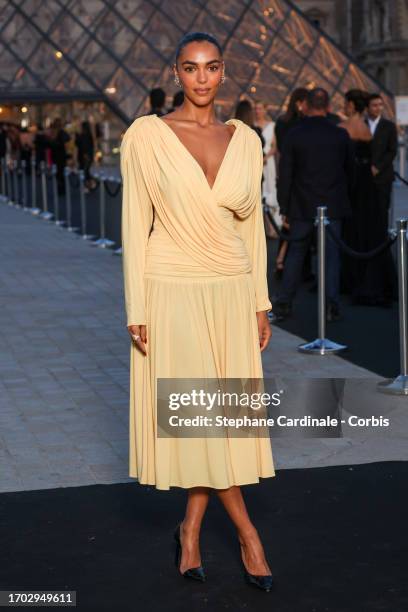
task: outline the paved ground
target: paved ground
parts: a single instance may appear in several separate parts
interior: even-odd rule
[[[1,239],[0,244],[0,335],[0,491],[15,491],[128,481],[128,382],[129,338],[126,330],[122,289],[121,259],[110,252],[95,248],[78,237],[23,212],[0,204]],[[299,383],[310,377],[349,377],[345,393],[345,408],[356,407],[356,397],[371,406],[375,414],[386,412],[393,417],[391,431],[345,429],[340,439],[273,439],[273,445],[276,468],[306,467],[357,463],[408,458],[408,400],[384,397],[375,391],[377,376],[336,356],[320,357],[302,355],[295,350],[301,339],[275,327],[273,341],[264,355],[264,376],[294,377]]]

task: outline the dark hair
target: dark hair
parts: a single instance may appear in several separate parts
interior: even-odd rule
[[[245,99],[239,102],[236,107],[235,112],[235,118],[239,119],[249,126],[252,126],[254,122],[253,113],[253,108],[251,102]]]
[[[380,99],[383,100],[383,98],[381,94],[379,93],[372,93],[368,95],[367,100],[367,106],[369,105],[372,100]]]
[[[216,38],[212,34],[204,32],[191,32],[184,35],[179,42],[176,49],[175,56],[175,63],[177,64],[178,59],[181,52],[184,47],[191,42],[198,42],[205,41],[210,43],[216,46],[221,56],[223,55],[223,52],[221,46]]]
[[[283,117],[284,121],[288,122],[294,118],[300,116],[297,108],[297,102],[301,101],[305,101],[307,99],[308,91],[306,88],[296,88],[292,93],[290,97],[286,112]]]
[[[318,87],[308,91],[307,100],[307,104],[309,108],[316,110],[326,110],[329,105],[329,95],[327,91],[322,88]]]
[[[163,89],[161,88],[155,88],[151,90],[149,95],[150,99],[150,103],[152,108],[160,108],[164,105],[165,101],[166,95]]]
[[[184,101],[184,92],[181,90],[175,93],[173,97],[173,107],[176,107],[181,106],[181,105]]]
[[[353,103],[356,112],[362,113],[366,109],[368,105],[368,93],[362,90],[358,89],[353,89],[346,92],[345,97],[346,101]]]

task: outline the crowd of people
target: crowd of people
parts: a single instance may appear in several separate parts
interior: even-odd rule
[[[388,236],[389,214],[394,176],[393,162],[397,153],[398,141],[396,124],[382,116],[384,105],[381,95],[356,89],[346,92],[344,100],[344,119],[330,113],[330,98],[324,89],[317,88],[310,91],[306,90],[294,92],[296,112],[293,116],[279,118],[275,129],[279,154],[277,201],[282,219],[289,229],[289,236],[303,239],[290,242],[283,260],[282,284],[274,306],[274,315],[281,320],[291,315],[293,301],[302,276],[313,233],[313,226],[317,206],[325,205],[333,232],[357,253],[365,253],[386,242]],[[328,321],[340,319],[339,296],[341,292],[349,294],[353,304],[388,307],[392,305],[396,284],[396,273],[391,252],[387,249],[368,260],[340,253],[338,242],[328,233],[327,244],[327,273],[326,286],[328,302]]]
[[[325,204],[331,223],[331,230],[357,252],[368,252],[386,240],[394,172],[393,163],[398,147],[397,130],[394,123],[383,117],[384,104],[381,95],[356,89],[348,91],[344,98],[344,112],[342,117],[331,112],[329,96],[324,89],[296,88],[291,95],[285,112],[274,121],[269,117],[267,105],[261,101],[240,100],[233,115],[255,130],[261,139],[264,155],[264,169],[262,183],[263,199],[278,227],[286,232],[293,241],[279,237],[265,215],[265,226],[268,236],[279,239],[273,273],[281,281],[279,293],[273,303],[273,314],[278,321],[292,315],[292,305],[301,280],[313,279],[312,258],[315,236],[313,229],[317,206]],[[11,124],[0,124],[0,157],[26,161],[28,172],[33,153],[38,166],[43,160],[47,165],[56,164],[58,192],[64,194],[64,169],[69,159],[74,156],[76,165],[85,172],[86,187],[90,187],[92,182],[90,171],[95,152],[94,136],[89,121],[81,122],[76,130],[68,132],[60,118],[55,118],[47,129],[40,125],[31,126],[30,130]],[[390,249],[368,260],[353,259],[348,255],[342,255],[336,242],[328,235],[327,246],[327,275],[328,321],[340,319],[339,293],[350,293],[353,304],[388,306],[392,304],[396,276]],[[150,114],[165,115],[184,102],[183,90],[175,93],[171,107],[166,107],[166,92],[159,87],[150,91]]]
[[[386,241],[394,173],[393,162],[397,153],[398,141],[396,124],[383,117],[384,105],[381,95],[354,89],[345,93],[343,117],[331,112],[329,94],[323,89],[296,88],[290,97],[286,112],[273,121],[269,116],[267,105],[260,101],[241,100],[236,106],[234,116],[253,128],[261,138],[264,154],[264,170],[262,184],[263,200],[268,206],[277,226],[284,230],[292,240],[288,241],[279,237],[265,216],[265,226],[269,237],[279,238],[274,275],[281,280],[279,292],[273,304],[273,314],[278,321],[292,315],[292,305],[301,280],[313,279],[311,255],[315,240],[314,223],[318,206],[326,205],[332,231],[356,252],[368,252]],[[387,307],[391,306],[396,284],[396,274],[390,249],[368,260],[359,259],[340,253],[338,243],[328,234],[327,243],[327,317],[329,321],[341,318],[339,293],[350,294],[352,303]],[[171,108],[165,109],[166,94],[160,87],[150,91],[150,114],[164,115],[183,103],[183,91],[176,94]]]
[[[94,183],[90,172],[95,153],[95,139],[89,121],[77,122],[73,129],[68,130],[59,116],[50,123],[49,127],[45,127],[41,124],[32,124],[30,128],[18,126],[12,123],[0,123],[0,158],[6,158],[10,160],[25,161],[27,174],[31,169],[31,161],[35,155],[36,168],[40,167],[41,162],[45,162],[47,166],[56,165],[58,193],[63,194],[65,189],[64,176],[64,169],[71,158],[74,164],[85,173],[85,183],[88,188]]]

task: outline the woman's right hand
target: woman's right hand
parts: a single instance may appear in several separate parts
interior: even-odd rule
[[[147,353],[146,349],[147,339],[147,334],[146,325],[132,325],[127,328],[134,342],[139,349],[146,355]],[[136,336],[140,336],[140,337],[136,339]]]

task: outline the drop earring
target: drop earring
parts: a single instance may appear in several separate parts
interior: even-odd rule
[[[225,80],[225,73],[223,72],[220,80],[220,84],[224,84]]]
[[[178,76],[177,73],[174,79],[175,84],[179,87],[181,87],[182,86]]]

